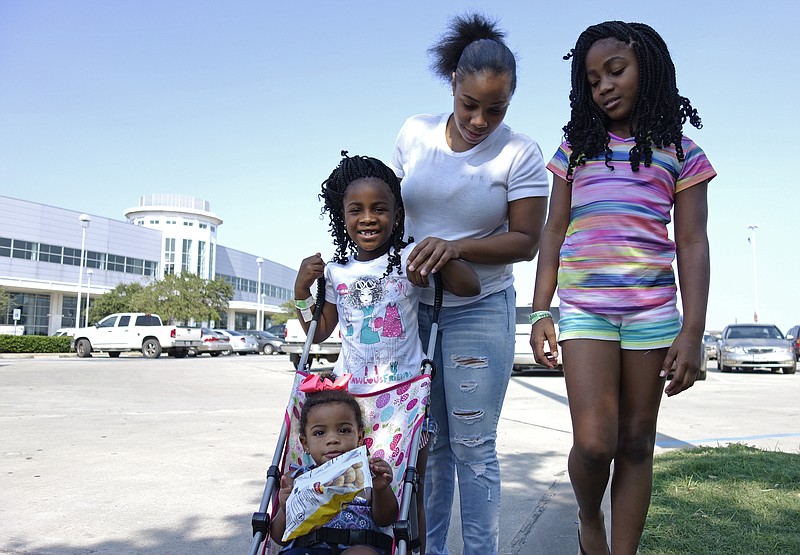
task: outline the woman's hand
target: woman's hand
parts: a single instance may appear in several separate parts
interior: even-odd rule
[[[415,246],[408,258],[407,265],[410,274],[416,272],[421,276],[425,277],[440,270],[449,260],[460,258],[460,253],[455,241],[450,241],[434,237],[428,237]],[[427,279],[425,285],[411,282],[418,286],[427,286]]]
[[[530,342],[536,362],[553,370],[558,362],[559,355],[558,346],[554,323],[552,318],[542,318],[534,323],[532,327]]]
[[[369,467],[372,477],[373,489],[380,491],[390,487],[393,480],[393,473],[390,465],[382,459],[378,457],[374,457],[370,459]]]
[[[664,389],[667,396],[672,396],[692,387],[699,374],[701,351],[702,339],[693,337],[682,331],[675,340],[668,351],[662,367],[661,376],[665,378],[674,366],[673,377]]]

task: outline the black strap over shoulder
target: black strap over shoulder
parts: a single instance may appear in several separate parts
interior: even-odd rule
[[[393,540],[391,536],[371,530],[354,530],[330,528],[322,527],[295,539],[295,546],[300,547],[312,546],[316,543],[323,542],[334,545],[345,545],[349,546],[358,545],[367,545],[375,547],[391,552],[393,544]]]

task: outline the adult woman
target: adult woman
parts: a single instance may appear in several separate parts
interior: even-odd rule
[[[458,479],[465,555],[498,552],[500,474],[496,451],[497,422],[513,364],[515,298],[511,263],[535,257],[546,212],[548,181],[541,152],[535,141],[510,129],[503,121],[516,85],[516,61],[496,24],[477,14],[452,19],[446,34],[429,50],[433,58],[432,71],[451,84],[455,104],[452,114],[414,116],[405,123],[398,136],[391,165],[402,181],[407,233],[419,242],[408,259],[409,269],[418,269],[424,279],[455,257],[471,263],[481,279],[482,291],[477,297],[461,298],[445,294],[436,347],[437,374],[432,385],[433,442],[427,464],[425,487],[427,529],[427,553],[445,553],[456,472]],[[423,291],[420,309],[420,335],[425,342],[430,332],[433,298],[429,291]]]

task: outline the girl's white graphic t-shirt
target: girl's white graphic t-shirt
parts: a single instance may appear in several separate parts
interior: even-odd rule
[[[326,265],[326,301],[336,304],[343,349],[334,367],[334,373],[338,376],[348,373],[352,374],[349,389],[351,393],[369,393],[381,390],[420,375],[424,352],[418,333],[418,307],[421,289],[413,286],[406,277],[406,262],[414,245],[409,245],[401,251],[401,269],[385,276],[388,265],[388,254],[370,261],[360,262],[351,256],[346,264],[331,262]]]

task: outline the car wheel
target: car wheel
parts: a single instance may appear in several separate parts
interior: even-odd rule
[[[226,349],[226,350],[221,352],[221,353],[223,356],[227,356],[231,355],[233,351],[230,349]]]
[[[91,353],[92,349],[89,340],[85,339],[80,339],[76,344],[75,349],[78,357],[84,358],[91,357]]]
[[[143,342],[142,346],[142,350],[144,357],[149,358],[157,358],[161,355],[162,351],[162,347],[157,339],[148,339]]]
[[[215,357],[216,357],[220,356],[221,352],[209,352],[210,356]]]
[[[108,352],[109,357],[114,358],[119,358],[121,354],[121,352],[119,351],[112,351]]]
[[[245,356],[250,353],[241,351],[237,353],[241,356]]]
[[[272,355],[274,352],[274,347],[270,344],[268,343],[263,346],[262,353],[265,355]]]
[[[732,368],[729,366],[724,365],[724,363],[720,362],[719,365],[719,370],[724,373],[728,373],[731,372]]]
[[[783,373],[786,374],[795,374],[796,370],[796,365],[792,365],[792,366],[783,368]]]

